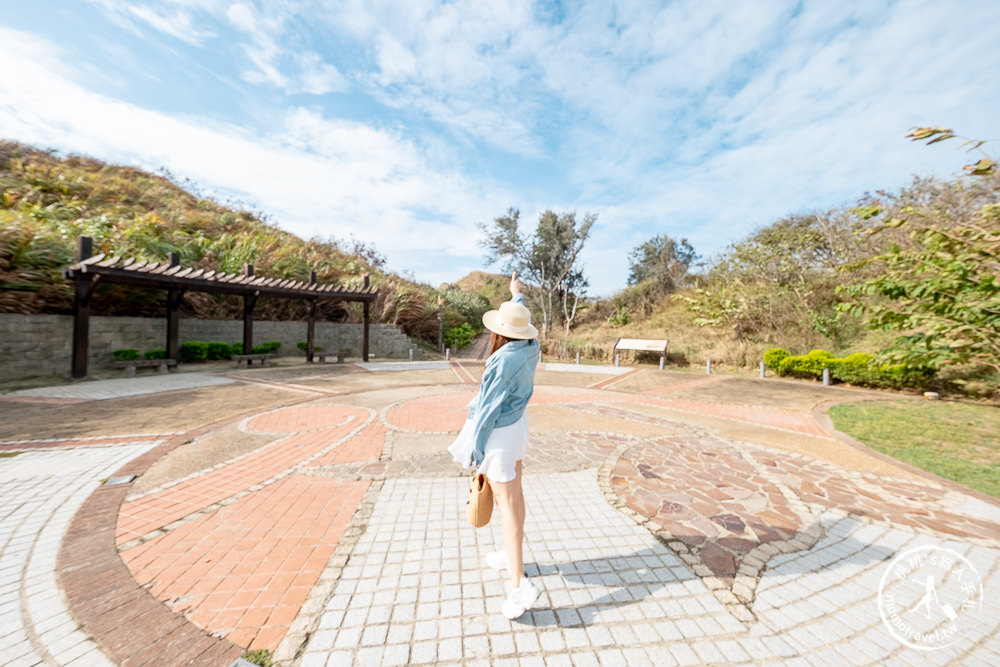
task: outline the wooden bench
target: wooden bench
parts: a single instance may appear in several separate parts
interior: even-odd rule
[[[139,359],[137,360],[113,361],[114,367],[122,369],[124,377],[134,377],[136,374],[136,368],[157,367],[160,373],[167,373],[170,367],[176,366],[178,362],[174,359]]]
[[[628,350],[646,352],[657,352],[660,356],[660,369],[664,368],[667,352],[668,340],[664,339],[635,339],[619,338],[613,349],[614,364],[617,368],[620,364],[619,350]]]
[[[231,355],[231,359],[237,361],[238,368],[244,368],[253,363],[253,361],[260,361],[263,366],[268,366],[270,360],[278,357],[278,354],[269,353],[265,354],[260,354]]]

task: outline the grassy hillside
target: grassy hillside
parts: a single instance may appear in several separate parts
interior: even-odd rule
[[[320,282],[358,286],[367,272],[380,295],[372,314],[377,321],[396,324],[411,336],[437,340],[437,291],[383,270],[384,261],[373,247],[334,240],[304,240],[278,228],[257,212],[199,197],[166,177],[81,156],[58,157],[49,152],[11,142],[0,142],[0,312],[39,313],[69,313],[72,309],[72,289],[61,279],[61,269],[74,260],[75,239],[83,234],[94,238],[95,251],[161,262],[177,251],[184,265],[238,273],[246,262],[255,265],[256,274],[308,281],[310,270],[316,270]],[[94,314],[160,316],[164,311],[164,293],[105,285],[99,288],[92,307]],[[182,307],[183,317],[241,318],[241,302],[236,298],[189,292]],[[261,319],[303,319],[307,313],[304,301],[262,299],[256,310]],[[331,321],[359,321],[360,305],[321,300],[319,317]],[[447,321],[454,326],[466,316],[448,305]]]

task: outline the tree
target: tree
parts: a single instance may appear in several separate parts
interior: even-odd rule
[[[875,275],[864,281],[841,289],[856,299],[842,308],[857,315],[868,314],[870,327],[902,333],[881,355],[884,359],[916,366],[923,365],[935,368],[955,364],[975,363],[1000,371],[1000,180],[996,162],[987,155],[964,169],[983,180],[976,189],[955,184],[965,201],[978,201],[978,208],[943,211],[934,200],[915,200],[869,233],[883,234],[895,229],[906,231],[910,241],[905,246],[894,242],[888,251],[855,264],[859,267],[875,265]],[[907,135],[915,140],[930,139],[929,144],[955,137],[951,130],[940,128],[919,128]],[[887,211],[875,203],[856,210],[862,219],[874,219]],[[965,195],[970,190],[986,191],[987,198]],[[984,143],[969,141],[974,151]]]
[[[579,255],[597,218],[596,214],[586,213],[581,223],[577,224],[575,211],[558,214],[546,209],[540,216],[534,234],[526,235],[520,230],[519,211],[511,206],[505,215],[495,218],[492,224],[484,223],[478,226],[485,236],[481,244],[487,252],[487,261],[491,264],[502,261],[504,272],[518,271],[541,291],[540,306],[542,311],[541,336],[546,338],[556,311],[555,298],[561,291],[578,290],[587,286],[582,274],[578,278],[568,279],[577,267]]]
[[[648,280],[654,280],[663,293],[670,293],[679,288],[691,265],[699,257],[686,238],[678,242],[668,235],[664,234],[653,237],[632,250],[629,255],[630,272],[627,285],[635,285]]]

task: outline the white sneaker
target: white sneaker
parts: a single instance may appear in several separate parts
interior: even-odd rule
[[[485,557],[485,562],[487,566],[497,570],[504,571],[509,569],[508,557],[504,551],[494,551],[489,553]]]
[[[526,610],[530,609],[538,599],[540,592],[536,585],[529,578],[523,577],[520,586],[513,590],[503,604],[501,610],[505,617],[510,620],[514,620],[524,614]]]

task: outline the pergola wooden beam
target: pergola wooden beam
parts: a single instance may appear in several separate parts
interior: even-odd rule
[[[179,308],[187,290],[242,296],[244,301],[244,354],[252,353],[253,311],[259,297],[307,299],[310,305],[308,328],[307,358],[312,361],[316,304],[317,299],[335,299],[363,303],[362,359],[369,360],[370,305],[377,299],[377,290],[371,289],[369,276],[365,274],[362,289],[349,289],[343,285],[318,284],[313,271],[308,282],[256,276],[252,265],[246,265],[242,274],[219,273],[214,270],[181,267],[179,255],[172,253],[169,263],[139,261],[135,258],[107,257],[103,254],[92,255],[92,239],[82,236],[77,239],[77,262],[64,270],[64,276],[74,281],[75,295],[72,373],[74,378],[86,378],[89,341],[89,321],[90,299],[98,281],[167,291],[167,358],[176,358],[179,351]]]

